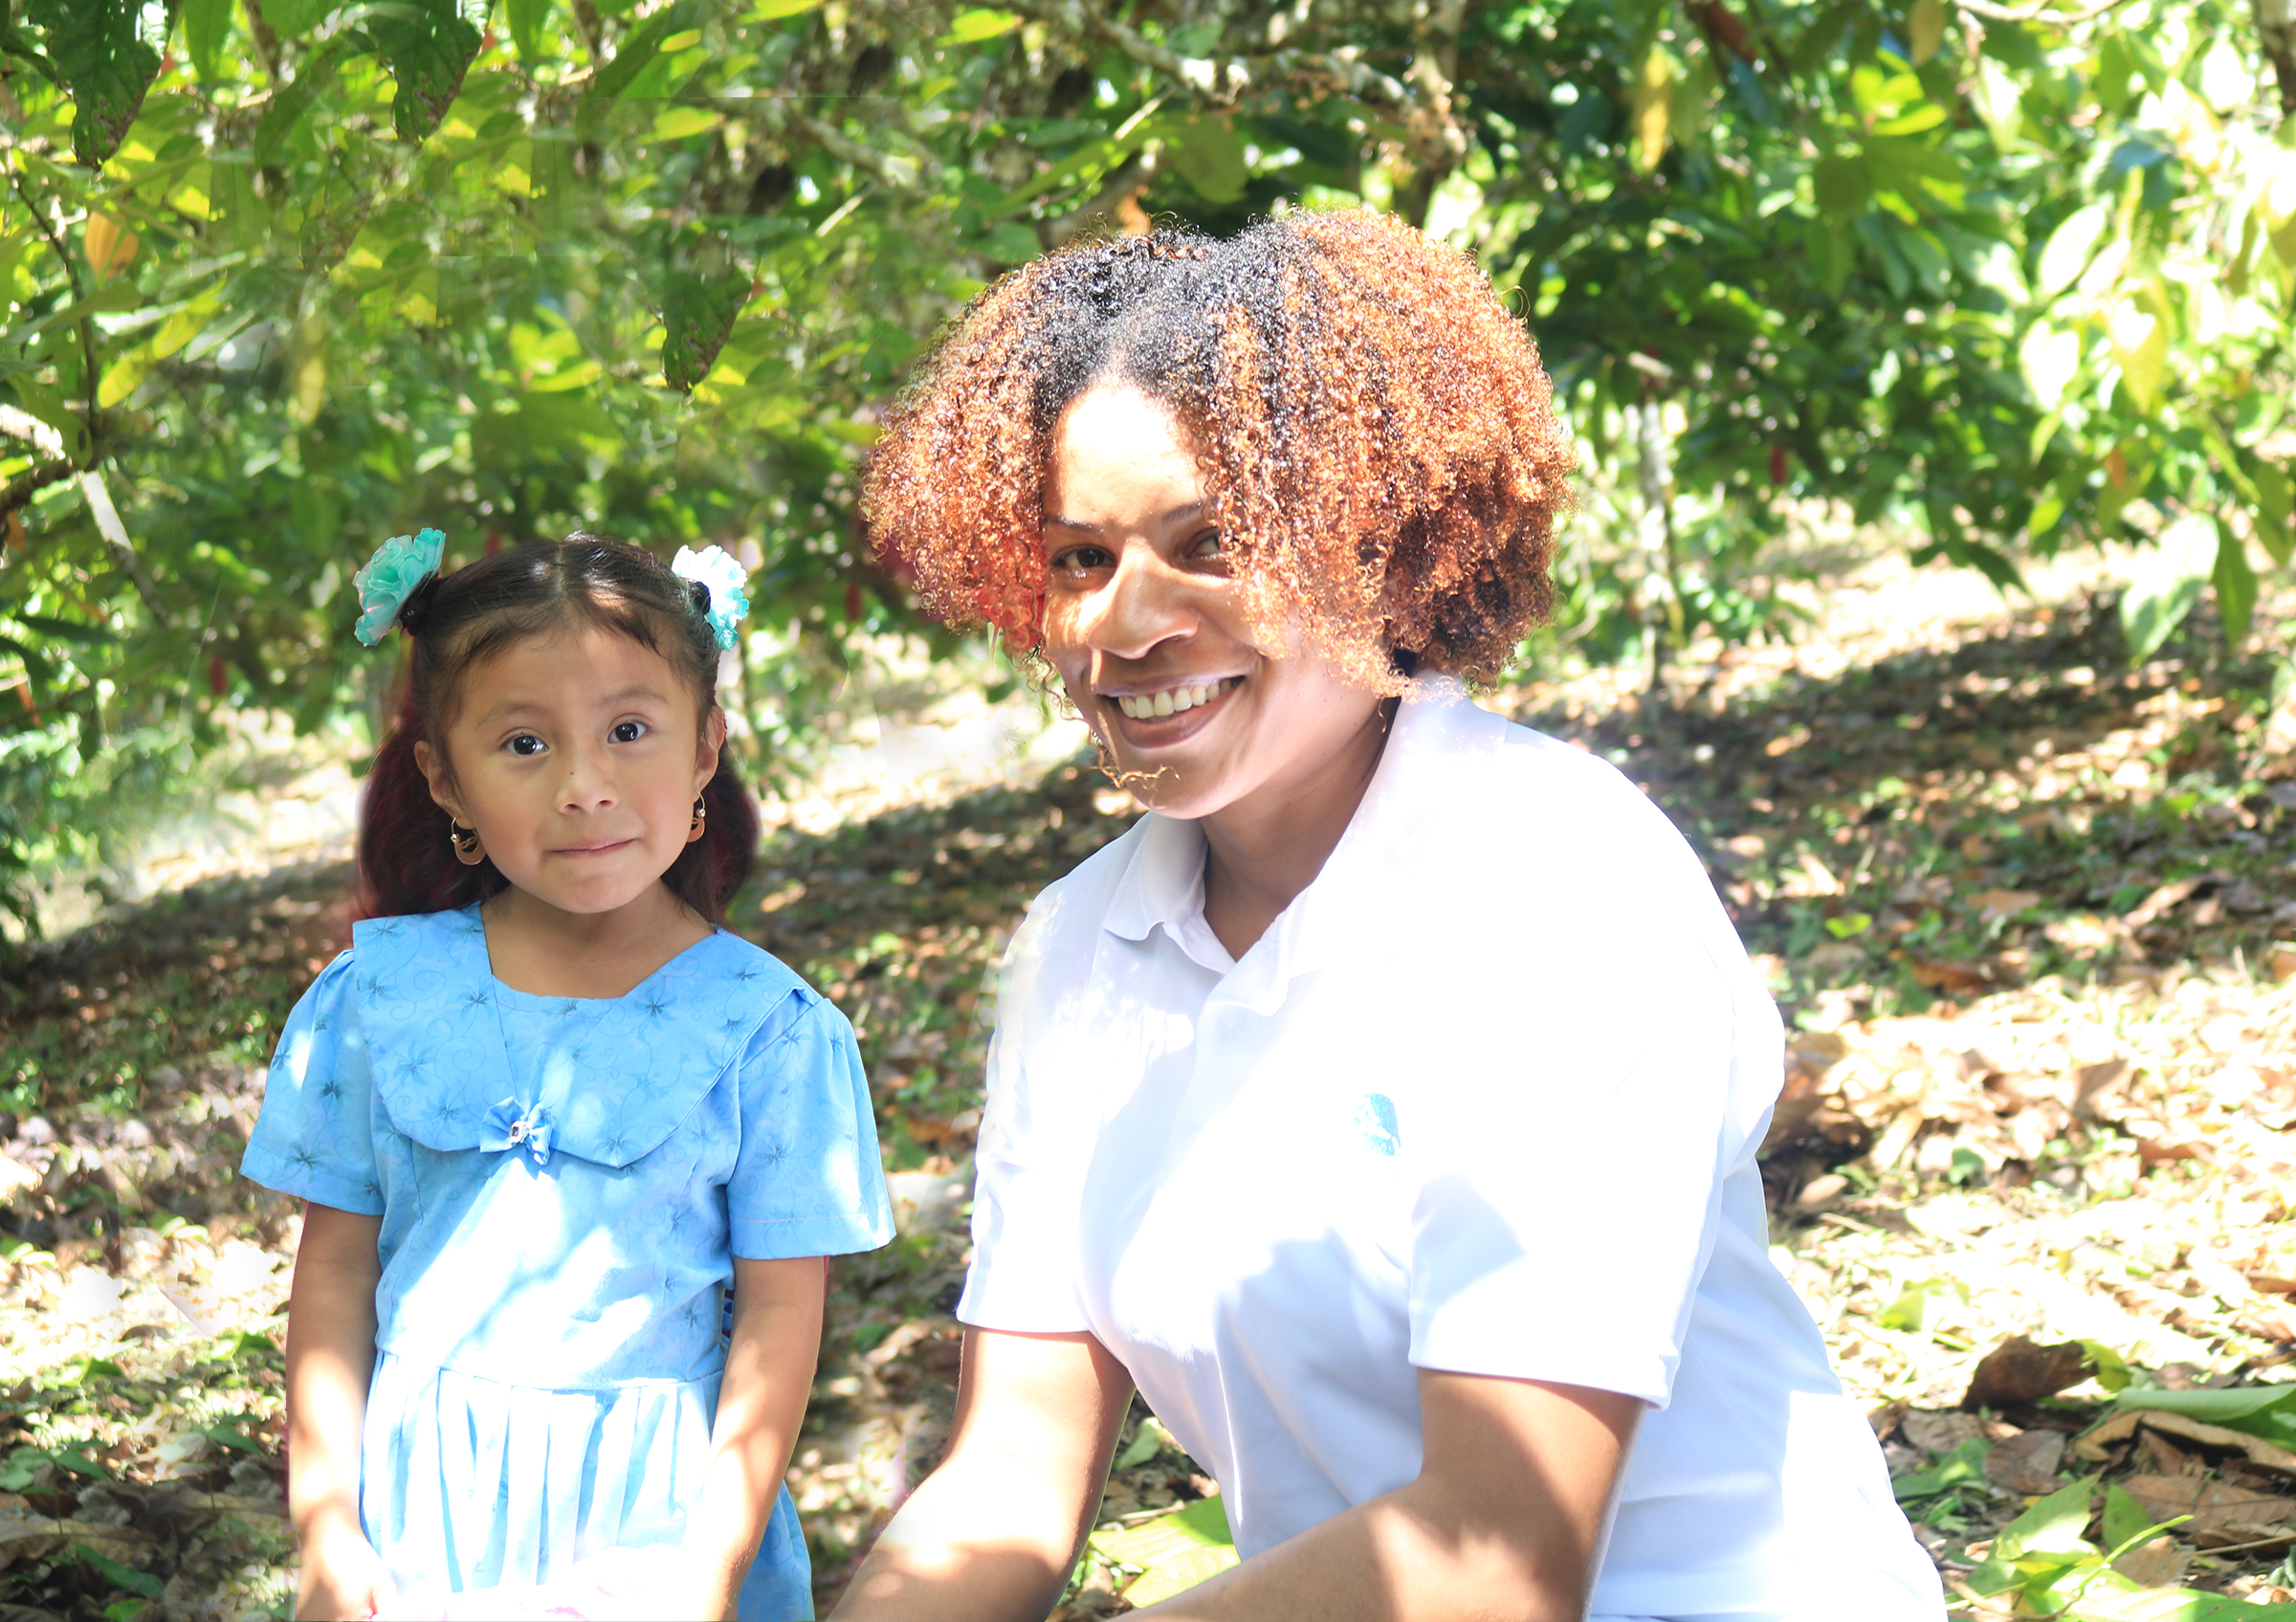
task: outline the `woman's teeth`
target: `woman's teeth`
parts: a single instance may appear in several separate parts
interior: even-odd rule
[[[1170,689],[1150,695],[1119,696],[1115,700],[1122,714],[1132,719],[1147,719],[1170,716],[1205,704],[1233,687],[1240,678],[1231,678],[1198,686]]]

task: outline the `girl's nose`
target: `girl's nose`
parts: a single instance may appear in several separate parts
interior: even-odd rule
[[[560,809],[565,811],[591,811],[607,808],[615,803],[616,793],[612,774],[601,752],[573,747],[563,754],[566,767],[560,783],[558,797]]]
[[[1153,545],[1137,542],[1123,545],[1109,582],[1085,604],[1080,629],[1087,643],[1097,655],[1126,660],[1139,660],[1164,642],[1193,635],[1202,616],[1193,597],[1199,583],[1165,560]]]

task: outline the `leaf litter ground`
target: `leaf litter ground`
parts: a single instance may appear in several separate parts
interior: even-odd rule
[[[2273,1409],[2219,1425],[2226,1388],[2296,1379],[2296,719],[2268,661],[2216,653],[2207,627],[2130,671],[2108,609],[2073,589],[2037,604],[1971,603],[1954,580],[1880,562],[1840,580],[1803,639],[1682,666],[1664,703],[1611,672],[1506,691],[1491,700],[1624,767],[1692,837],[1791,1018],[1788,1081],[1764,1160],[1777,1259],[1820,1321],[1843,1378],[1870,1409],[1916,1526],[1970,1618],[2054,1612],[2198,1617],[2208,1603],[2296,1604],[2296,1453],[2272,1441]],[[16,965],[0,1000],[0,1620],[284,1616],[293,1562],[279,1503],[280,1331],[297,1213],[231,1175],[259,1103],[263,1058],[296,995],[344,939],[346,869],[317,863],[198,885],[114,914]],[[985,972],[1027,897],[1128,826],[1131,811],[1079,761],[1034,779],[897,805],[784,815],[735,923],[803,971],[852,1015],[870,1064],[902,1232],[888,1249],[838,1263],[815,1398],[791,1475],[827,1604],[865,1541],[938,1455],[952,1403]],[[1218,1541],[1209,1482],[1142,1410],[1129,1421],[1095,1542],[1061,1614],[1115,1615]],[[2100,1573],[2110,1543],[2171,1520]],[[2296,613],[2267,602],[2259,646]]]

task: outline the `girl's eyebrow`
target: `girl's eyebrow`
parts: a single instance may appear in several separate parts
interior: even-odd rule
[[[512,699],[498,703],[479,716],[476,725],[484,728],[523,714],[546,710],[548,706],[542,701],[525,699]],[[637,685],[607,696],[602,701],[602,707],[613,707],[637,700],[650,700],[660,704],[669,701],[660,690],[645,685]]]

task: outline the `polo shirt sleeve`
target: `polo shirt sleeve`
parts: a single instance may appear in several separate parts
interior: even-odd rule
[[[792,992],[789,1017],[768,1018],[740,1059],[741,1143],[727,1187],[731,1254],[747,1259],[779,1259],[865,1252],[890,1242],[894,1229],[866,1077],[850,1024],[828,1000]]]
[[[1505,954],[1517,976],[1511,998],[1490,983],[1452,1015],[1484,1028],[1470,1076],[1419,1092],[1431,1131],[1402,1130],[1422,1144],[1412,1223],[1409,1299],[1410,1360],[1419,1367],[1570,1384],[1628,1394],[1662,1409],[1669,1400],[1695,1300],[1719,1233],[1725,1182],[1757,1148],[1762,1117],[1777,1089],[1777,1018],[1709,896],[1677,896],[1670,906],[1614,892],[1555,921],[1548,942]]]
[[[1000,971],[995,1026],[987,1057],[987,1097],[976,1149],[972,1233],[974,1255],[955,1316],[969,1326],[1020,1333],[1066,1333],[1089,1328],[1080,1295],[1078,1201],[1082,1172],[1093,1157],[1093,1137],[1072,1106],[1075,1078],[1034,1076],[1024,1062],[1032,1024],[1042,1011],[1034,1006],[1044,957],[1048,909],[1040,902],[1016,936]]]
[[[291,1011],[266,1077],[262,1107],[240,1168],[242,1175],[267,1188],[324,1206],[372,1217],[385,1213],[371,1128],[373,1087],[367,1050],[353,993],[354,953],[345,950],[319,976]]]

